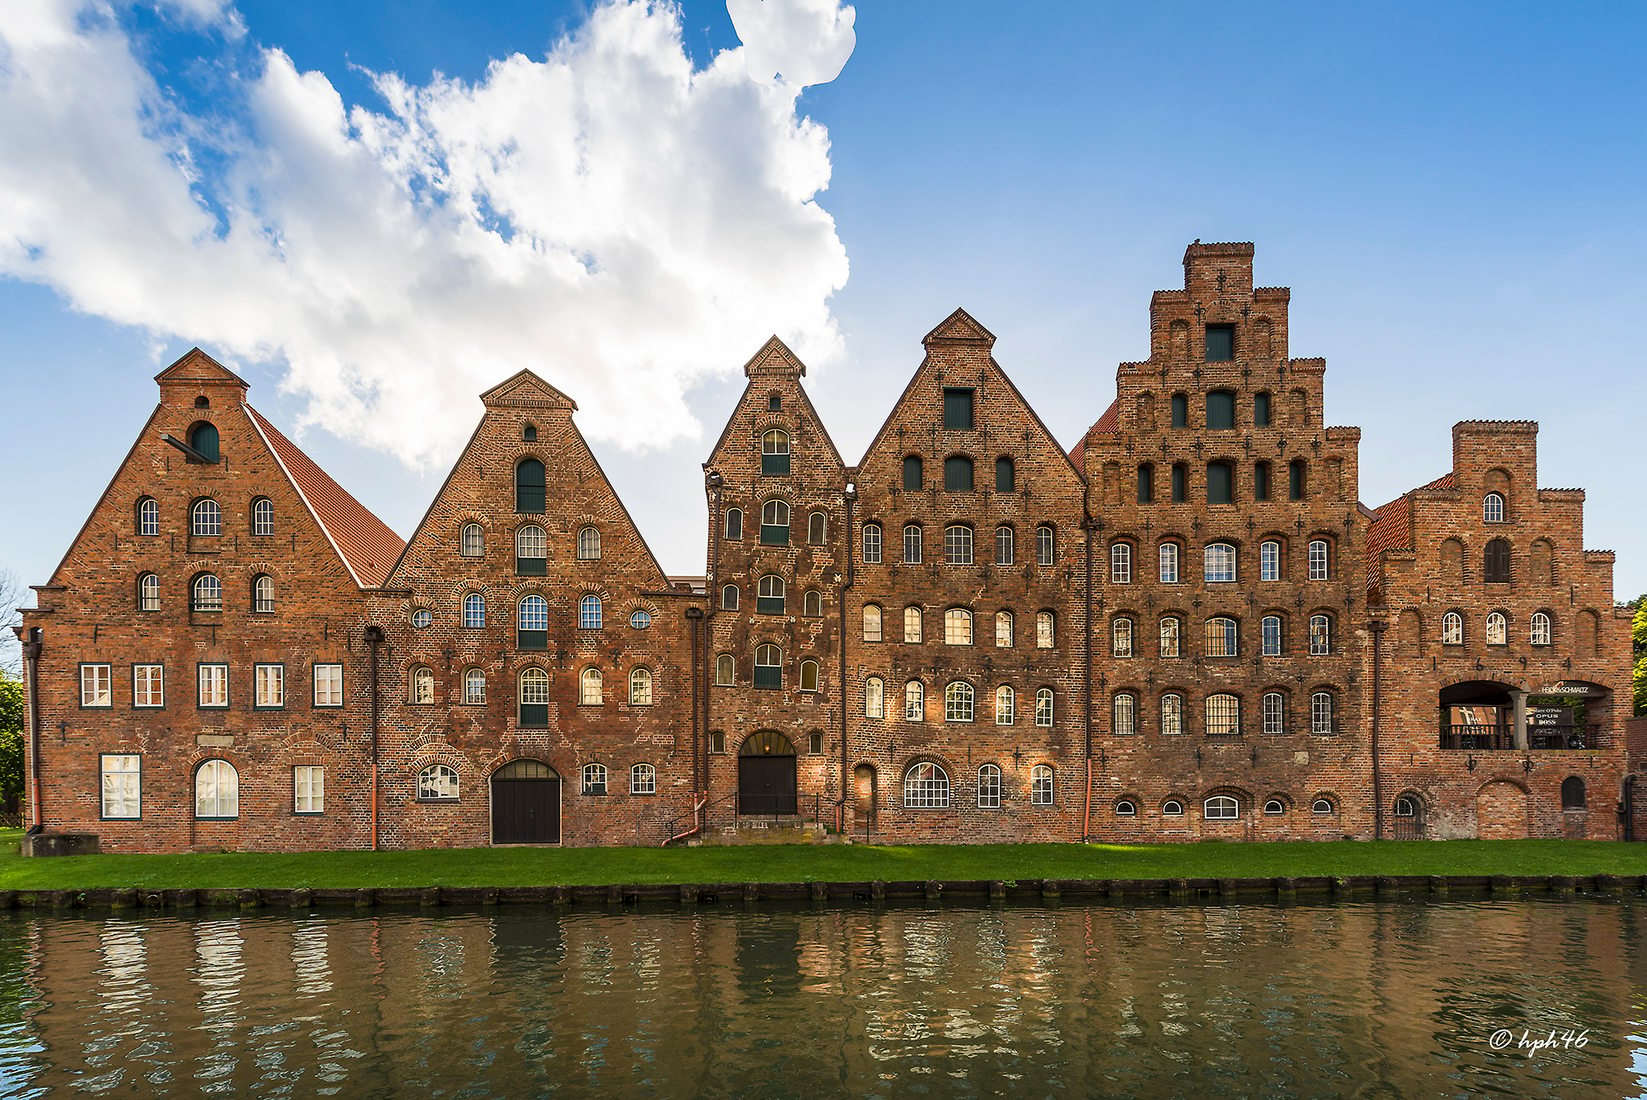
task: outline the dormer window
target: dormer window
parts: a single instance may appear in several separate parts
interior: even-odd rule
[[[761,474],[768,476],[781,476],[790,474],[790,439],[787,433],[778,429],[772,429],[763,434],[761,448]]]
[[[1206,326],[1206,362],[1220,362],[1231,361],[1235,358],[1234,351],[1234,326],[1229,324],[1216,324]]]

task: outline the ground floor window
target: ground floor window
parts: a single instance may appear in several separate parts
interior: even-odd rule
[[[294,767],[294,812],[300,814],[318,814],[324,812],[324,766],[305,765]]]
[[[106,754],[101,757],[101,816],[105,819],[138,819],[141,815],[141,758],[135,754]]]
[[[232,819],[238,817],[238,775],[236,769],[227,760],[213,759],[202,763],[196,773],[196,817],[203,819]]]
[[[930,762],[922,762],[913,766],[906,772],[904,784],[904,804],[906,808],[949,808],[951,798],[949,777],[943,767]]]
[[[1031,782],[1031,799],[1032,805],[1051,805],[1053,801],[1053,770],[1050,766],[1038,765],[1032,769]]]

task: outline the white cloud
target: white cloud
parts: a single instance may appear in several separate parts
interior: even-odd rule
[[[285,364],[287,387],[309,398],[308,420],[424,467],[447,462],[470,428],[474,394],[527,366],[578,398],[586,432],[629,447],[665,444],[697,430],[682,397],[701,378],[732,372],[774,331],[810,361],[828,362],[841,347],[827,300],[847,280],[847,259],[830,216],[812,200],[830,179],[828,133],[795,111],[801,80],[750,80],[741,50],[725,51],[696,71],[683,51],[678,11],[646,0],[608,1],[542,61],[518,55],[493,62],[483,80],[410,84],[391,73],[374,78],[388,105],[379,112],[347,104],[323,73],[301,72],[278,50],[263,51],[233,110],[191,114],[142,67],[120,22],[99,0],[7,0],[0,4],[0,273],[54,286],[78,309],[226,355]],[[168,0],[235,34],[239,14],[210,0]]]
[[[746,68],[752,79],[771,80],[776,74],[789,83],[804,86],[830,82],[838,76],[855,47],[855,9],[832,0],[727,0],[727,8],[743,46]]]

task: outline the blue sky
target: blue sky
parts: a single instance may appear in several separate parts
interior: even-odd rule
[[[598,4],[166,0],[66,22],[107,52],[86,81],[54,81],[0,14],[0,359],[11,416],[11,471],[0,484],[0,567],[43,584],[154,403],[153,373],[198,342],[252,381],[252,399],[337,477],[403,535],[417,523],[480,408],[472,399],[418,400],[436,384],[470,395],[543,349],[535,368],[578,398],[598,454],[669,571],[702,570],[701,463],[742,385],[738,367],[774,329],[809,359],[809,390],[843,454],[854,462],[920,359],[920,336],[960,304],[997,333],[996,356],[1067,448],[1112,399],[1116,363],[1145,356],[1149,293],[1178,285],[1189,240],[1254,240],[1258,282],[1292,287],[1291,353],[1327,358],[1327,422],[1362,426],[1361,499],[1375,506],[1450,469],[1450,425],[1466,417],[1540,420],[1540,484],[1588,489],[1586,545],[1618,550],[1617,597],[1647,592],[1634,457],[1644,396],[1637,322],[1647,295],[1641,144],[1623,121],[1643,117],[1647,77],[1637,62],[1647,7],[1388,4],[1366,13],[1335,6],[1132,5],[870,2],[856,5],[852,54],[837,79],[803,89],[700,76],[741,42],[724,2],[692,2],[629,28],[677,35],[646,45],[651,70],[603,67]],[[480,131],[523,163],[475,168],[477,183],[439,210],[400,212],[440,246],[406,254],[394,222],[363,232],[354,202],[398,171],[415,193],[436,177],[400,168],[409,150],[454,173]],[[558,47],[588,97],[610,91],[597,141],[582,142],[601,186],[571,191],[533,176],[530,149],[559,149],[543,59]],[[370,113],[341,152],[314,136],[331,101]],[[411,140],[384,124],[394,86],[421,94]],[[673,42],[699,72],[691,91],[658,87]],[[136,125],[118,117],[119,96],[146,81],[159,94]],[[518,246],[535,233],[576,262],[572,275]],[[633,224],[662,226],[663,244],[634,257]],[[209,239],[242,215],[257,248]],[[774,38],[765,45],[796,72],[817,60]],[[373,297],[408,264],[427,265],[391,298]],[[489,75],[489,63],[516,54],[513,83]],[[341,340],[352,317],[380,318],[364,337]],[[75,0],[29,0],[22,6],[73,12]],[[442,322],[406,336],[397,316]],[[619,289],[584,298],[593,272]],[[338,383],[361,360],[384,372]],[[386,131],[393,157],[361,135]]]

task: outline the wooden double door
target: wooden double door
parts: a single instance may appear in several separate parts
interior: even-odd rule
[[[520,760],[506,765],[494,774],[491,781],[492,805],[492,843],[497,844],[559,844],[561,839],[561,778],[551,767],[538,761]]]

